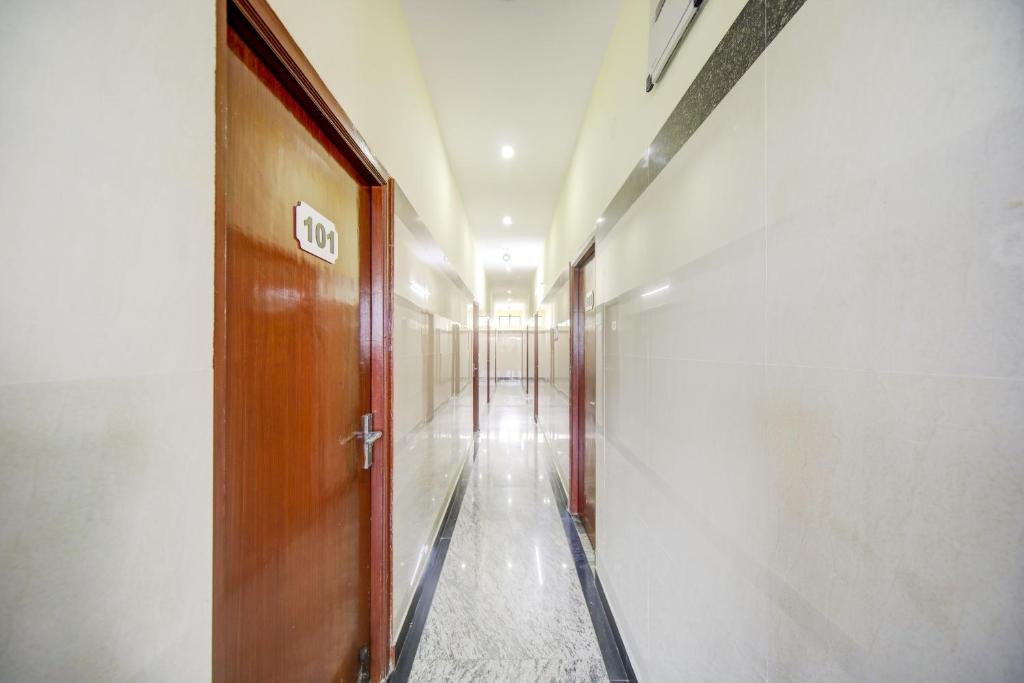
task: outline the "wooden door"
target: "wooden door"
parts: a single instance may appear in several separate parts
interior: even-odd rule
[[[452,343],[452,373],[451,396],[455,397],[459,395],[461,387],[460,382],[460,364],[461,360],[460,355],[460,336],[461,330],[459,324],[452,324]]]
[[[486,395],[487,403],[489,404],[491,400],[491,322],[493,318],[490,315],[487,320],[486,339],[486,373],[487,391]]]
[[[223,301],[224,348],[223,439],[218,458],[218,507],[214,674],[217,681],[354,681],[360,670],[360,650],[370,642],[370,471],[363,469],[361,441],[356,437],[362,415],[371,411],[369,326],[370,192],[350,163],[235,32],[228,29],[225,68],[224,258]],[[292,214],[300,201],[309,205],[336,225],[337,259],[333,264],[299,249]]]
[[[524,366],[523,370],[524,376],[524,388],[526,393],[529,394],[530,390],[530,334],[531,330],[529,320],[528,318],[524,323]]]
[[[592,544],[596,548],[596,403],[597,326],[594,289],[596,277],[596,262],[592,259],[583,266],[581,282],[584,312],[583,317],[583,435],[582,498],[581,519]]]
[[[541,313],[534,313],[534,423],[536,424],[540,418],[541,412]]]
[[[473,405],[473,433],[480,432],[479,382],[480,378],[479,367],[479,350],[480,324],[479,305],[474,301],[473,307],[472,352],[472,366],[471,379],[473,383],[472,391]]]

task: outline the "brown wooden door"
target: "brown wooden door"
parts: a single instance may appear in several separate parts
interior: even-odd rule
[[[235,33],[229,30],[226,67],[225,264],[225,420],[219,496],[222,511],[217,532],[219,558],[215,589],[215,678],[220,681],[353,681],[359,675],[359,649],[369,644],[370,550],[370,473],[362,468],[362,444],[356,437],[361,415],[370,411],[368,305],[370,193],[342,155]],[[293,210],[300,200],[311,206],[336,225],[337,261],[332,264],[299,249],[293,226]]]
[[[582,269],[582,294],[584,310],[583,341],[583,400],[583,501],[581,516],[584,527],[594,547],[596,547],[596,404],[597,399],[596,382],[597,325],[594,290],[596,277],[596,262],[591,258]]]

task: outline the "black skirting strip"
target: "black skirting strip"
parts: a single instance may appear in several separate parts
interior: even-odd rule
[[[408,681],[436,589],[451,541],[473,464],[476,460],[479,443],[479,434],[474,436],[471,456],[464,464],[433,545],[425,569],[414,594],[404,622],[396,642],[396,667],[387,680],[391,683],[404,683]]]
[[[584,598],[588,609],[609,679],[613,683],[625,682],[636,683],[637,679],[604,593],[596,574],[591,568],[573,519],[567,508],[567,499],[558,475],[549,455],[548,460],[549,479],[558,508]]]

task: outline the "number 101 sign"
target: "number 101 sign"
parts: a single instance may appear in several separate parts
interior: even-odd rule
[[[299,243],[301,249],[332,264],[336,262],[338,255],[338,237],[335,224],[304,202],[299,202],[294,209],[295,236]]]

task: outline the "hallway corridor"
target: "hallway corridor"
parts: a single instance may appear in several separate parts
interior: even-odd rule
[[[578,536],[566,511],[546,441],[534,424],[531,415],[532,397],[524,395],[518,383],[501,383],[481,416],[481,430],[475,456],[467,463],[439,544],[448,544],[432,601],[426,594],[417,610],[417,619],[427,614],[421,635],[415,633],[415,619],[406,649],[416,648],[410,673],[404,652],[393,680],[428,681],[629,681],[609,629]],[[602,636],[597,636],[588,603],[596,612]],[[427,570],[426,585],[437,575],[436,567]]]
[[[1,0],[0,149],[0,682],[207,683],[691,683],[1024,683],[1024,0],[558,0],[186,0],[167,2]]]

